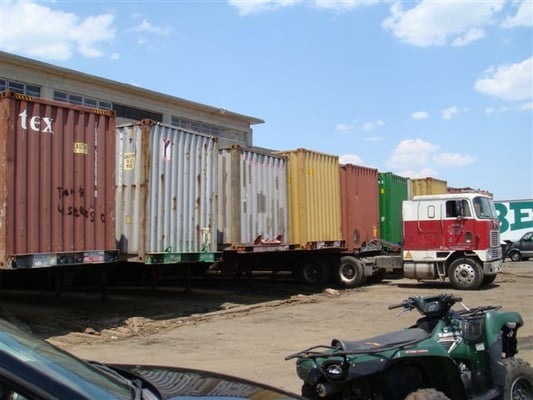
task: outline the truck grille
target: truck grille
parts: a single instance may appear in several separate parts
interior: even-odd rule
[[[494,230],[490,231],[490,247],[500,247],[500,232],[497,230]]]

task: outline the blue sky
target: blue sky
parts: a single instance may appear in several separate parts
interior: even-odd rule
[[[280,150],[303,148],[341,156],[341,160],[408,177],[430,177],[446,180],[449,186],[478,188],[492,192],[497,200],[533,198],[533,0],[421,1],[338,0],[88,1],[30,1],[0,0],[0,49],[17,54],[262,119],[266,123],[254,126],[254,145]]]

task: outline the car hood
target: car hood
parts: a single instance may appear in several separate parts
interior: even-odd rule
[[[206,398],[215,399],[243,399],[266,400],[289,399],[297,399],[301,397],[292,393],[248,380],[222,374],[198,370],[172,367],[137,365],[114,364],[109,366],[123,374],[131,374],[142,379],[155,387],[165,400],[178,399]]]

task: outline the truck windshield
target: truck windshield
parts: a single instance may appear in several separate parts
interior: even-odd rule
[[[494,202],[490,199],[486,197],[479,196],[474,198],[473,202],[476,215],[477,218],[484,219],[495,219],[497,214],[495,209]]]

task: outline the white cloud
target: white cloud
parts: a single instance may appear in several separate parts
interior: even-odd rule
[[[415,179],[419,178],[436,177],[438,176],[438,172],[435,170],[431,168],[427,167],[417,170],[407,169],[400,171],[398,171],[398,175]]]
[[[481,93],[506,100],[526,100],[532,98],[533,94],[533,56],[519,63],[508,65],[501,65],[496,68],[492,67],[485,71],[485,77],[477,80],[475,83],[475,89]]]
[[[262,12],[267,11],[274,11],[286,7],[290,7],[298,4],[302,2],[302,0],[256,0],[252,1],[248,0],[229,0],[229,4],[235,7],[239,10],[239,15],[245,16]]]
[[[438,150],[438,146],[424,141],[420,139],[407,139],[400,142],[394,150],[392,155],[385,165],[392,168],[403,169],[408,169],[414,166],[424,165],[428,164],[431,156],[433,154]]]
[[[168,35],[172,32],[172,28],[170,27],[164,27],[156,26],[144,19],[138,26],[132,29],[132,31],[139,32],[145,32],[152,33],[164,36]]]
[[[344,134],[353,130],[354,127],[352,125],[348,124],[341,123],[336,126],[336,131],[340,133],[340,134]]]
[[[342,164],[363,165],[363,163],[362,159],[358,156],[354,154],[344,154],[346,155],[341,155],[339,158],[339,162]]]
[[[462,1],[445,1],[423,0],[407,11],[402,8],[402,3],[397,2],[391,6],[390,11],[391,15],[383,21],[382,26],[404,42],[416,46],[425,47],[430,46],[452,44],[458,46],[463,46],[484,36],[483,27],[490,25],[495,14],[501,10],[506,0]]]
[[[441,115],[443,119],[450,119],[459,113],[459,109],[457,106],[454,106],[441,110]]]
[[[533,26],[533,2],[530,0],[523,0],[519,5],[517,12],[513,17],[509,17],[502,23],[502,27],[506,28],[510,28],[522,26],[529,27]]]
[[[473,163],[478,160],[476,158],[469,155],[464,155],[456,153],[441,153],[433,156],[433,159],[437,165],[445,167],[464,167],[469,165]]]
[[[55,10],[31,1],[1,0],[0,5],[0,47],[4,50],[11,52],[22,52],[32,56],[58,60],[66,60],[70,58],[75,50],[85,57],[101,57],[104,53],[99,47],[115,37],[115,29],[112,25],[114,17],[112,14],[103,14],[82,18],[72,13],[68,13],[60,10]]]
[[[429,113],[425,111],[415,111],[417,112],[413,112],[411,115],[412,118],[418,120],[423,120],[429,118]]]
[[[352,10],[359,6],[375,4],[380,2],[380,0],[314,0],[314,6],[318,8],[331,10],[339,12],[348,11]]]
[[[365,123],[362,128],[364,132],[369,132],[381,127],[382,127],[386,124],[380,119],[378,119],[378,120]]]

